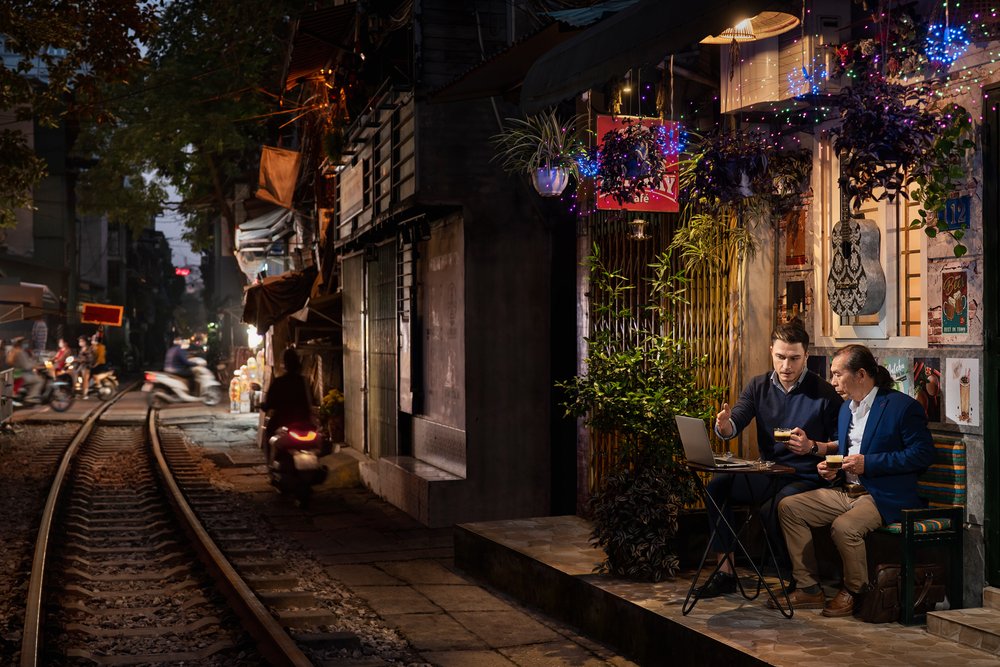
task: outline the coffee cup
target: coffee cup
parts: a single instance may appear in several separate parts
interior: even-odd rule
[[[844,458],[843,455],[837,454],[835,455],[827,455],[826,458],[827,468],[830,470],[838,470],[842,467]]]
[[[791,436],[792,428],[788,427],[776,427],[773,431],[773,435],[776,442],[781,443],[788,442]]]

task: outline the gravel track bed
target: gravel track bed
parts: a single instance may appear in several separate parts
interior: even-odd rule
[[[61,425],[16,425],[13,432],[0,433],[0,507],[4,508],[4,517],[0,524],[0,665],[17,664],[22,636],[26,596],[37,525],[58,460],[52,454],[63,450],[75,431],[75,424]]]

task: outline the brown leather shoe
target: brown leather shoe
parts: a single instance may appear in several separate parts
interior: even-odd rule
[[[823,609],[826,601],[825,595],[822,589],[813,594],[806,593],[798,589],[788,595],[793,610],[808,609]],[[772,609],[777,608],[773,600],[768,598],[767,606]],[[781,596],[777,596],[779,603],[783,604],[785,599]]]
[[[836,596],[827,603],[823,610],[822,615],[828,617],[840,617],[849,616],[853,613],[857,597],[845,588],[842,588]]]

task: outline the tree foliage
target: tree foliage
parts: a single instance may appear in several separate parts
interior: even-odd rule
[[[234,180],[254,178],[260,147],[269,133],[268,114],[275,111],[289,19],[297,10],[302,0],[222,2],[215,0],[172,0],[161,13],[159,31],[149,45],[148,63],[137,82],[114,88],[113,121],[91,127],[80,148],[100,157],[98,164],[84,176],[81,204],[85,210],[107,211],[113,221],[142,225],[164,202],[164,188],[170,184],[180,195],[179,209],[189,224],[188,238],[203,246],[212,240],[205,224],[221,213],[232,229],[235,221],[227,199]]]
[[[128,0],[67,0],[59,3],[25,2],[0,2],[0,29],[8,51],[19,56],[11,65],[0,62],[0,110],[12,113],[16,121],[33,121],[45,126],[54,126],[67,117],[102,117],[106,106],[101,92],[108,83],[127,81],[141,60],[140,44],[148,40],[155,31],[155,13],[151,3]],[[23,133],[7,126],[0,136],[0,228],[15,225],[14,209],[31,204],[30,189],[45,176],[44,162],[35,156]]]

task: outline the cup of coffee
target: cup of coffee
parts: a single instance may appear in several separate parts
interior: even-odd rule
[[[830,470],[838,470],[842,468],[844,456],[836,453],[835,455],[827,455],[826,458],[827,468]]]
[[[777,443],[786,443],[790,440],[792,429],[791,427],[776,427],[773,431],[774,438]]]

